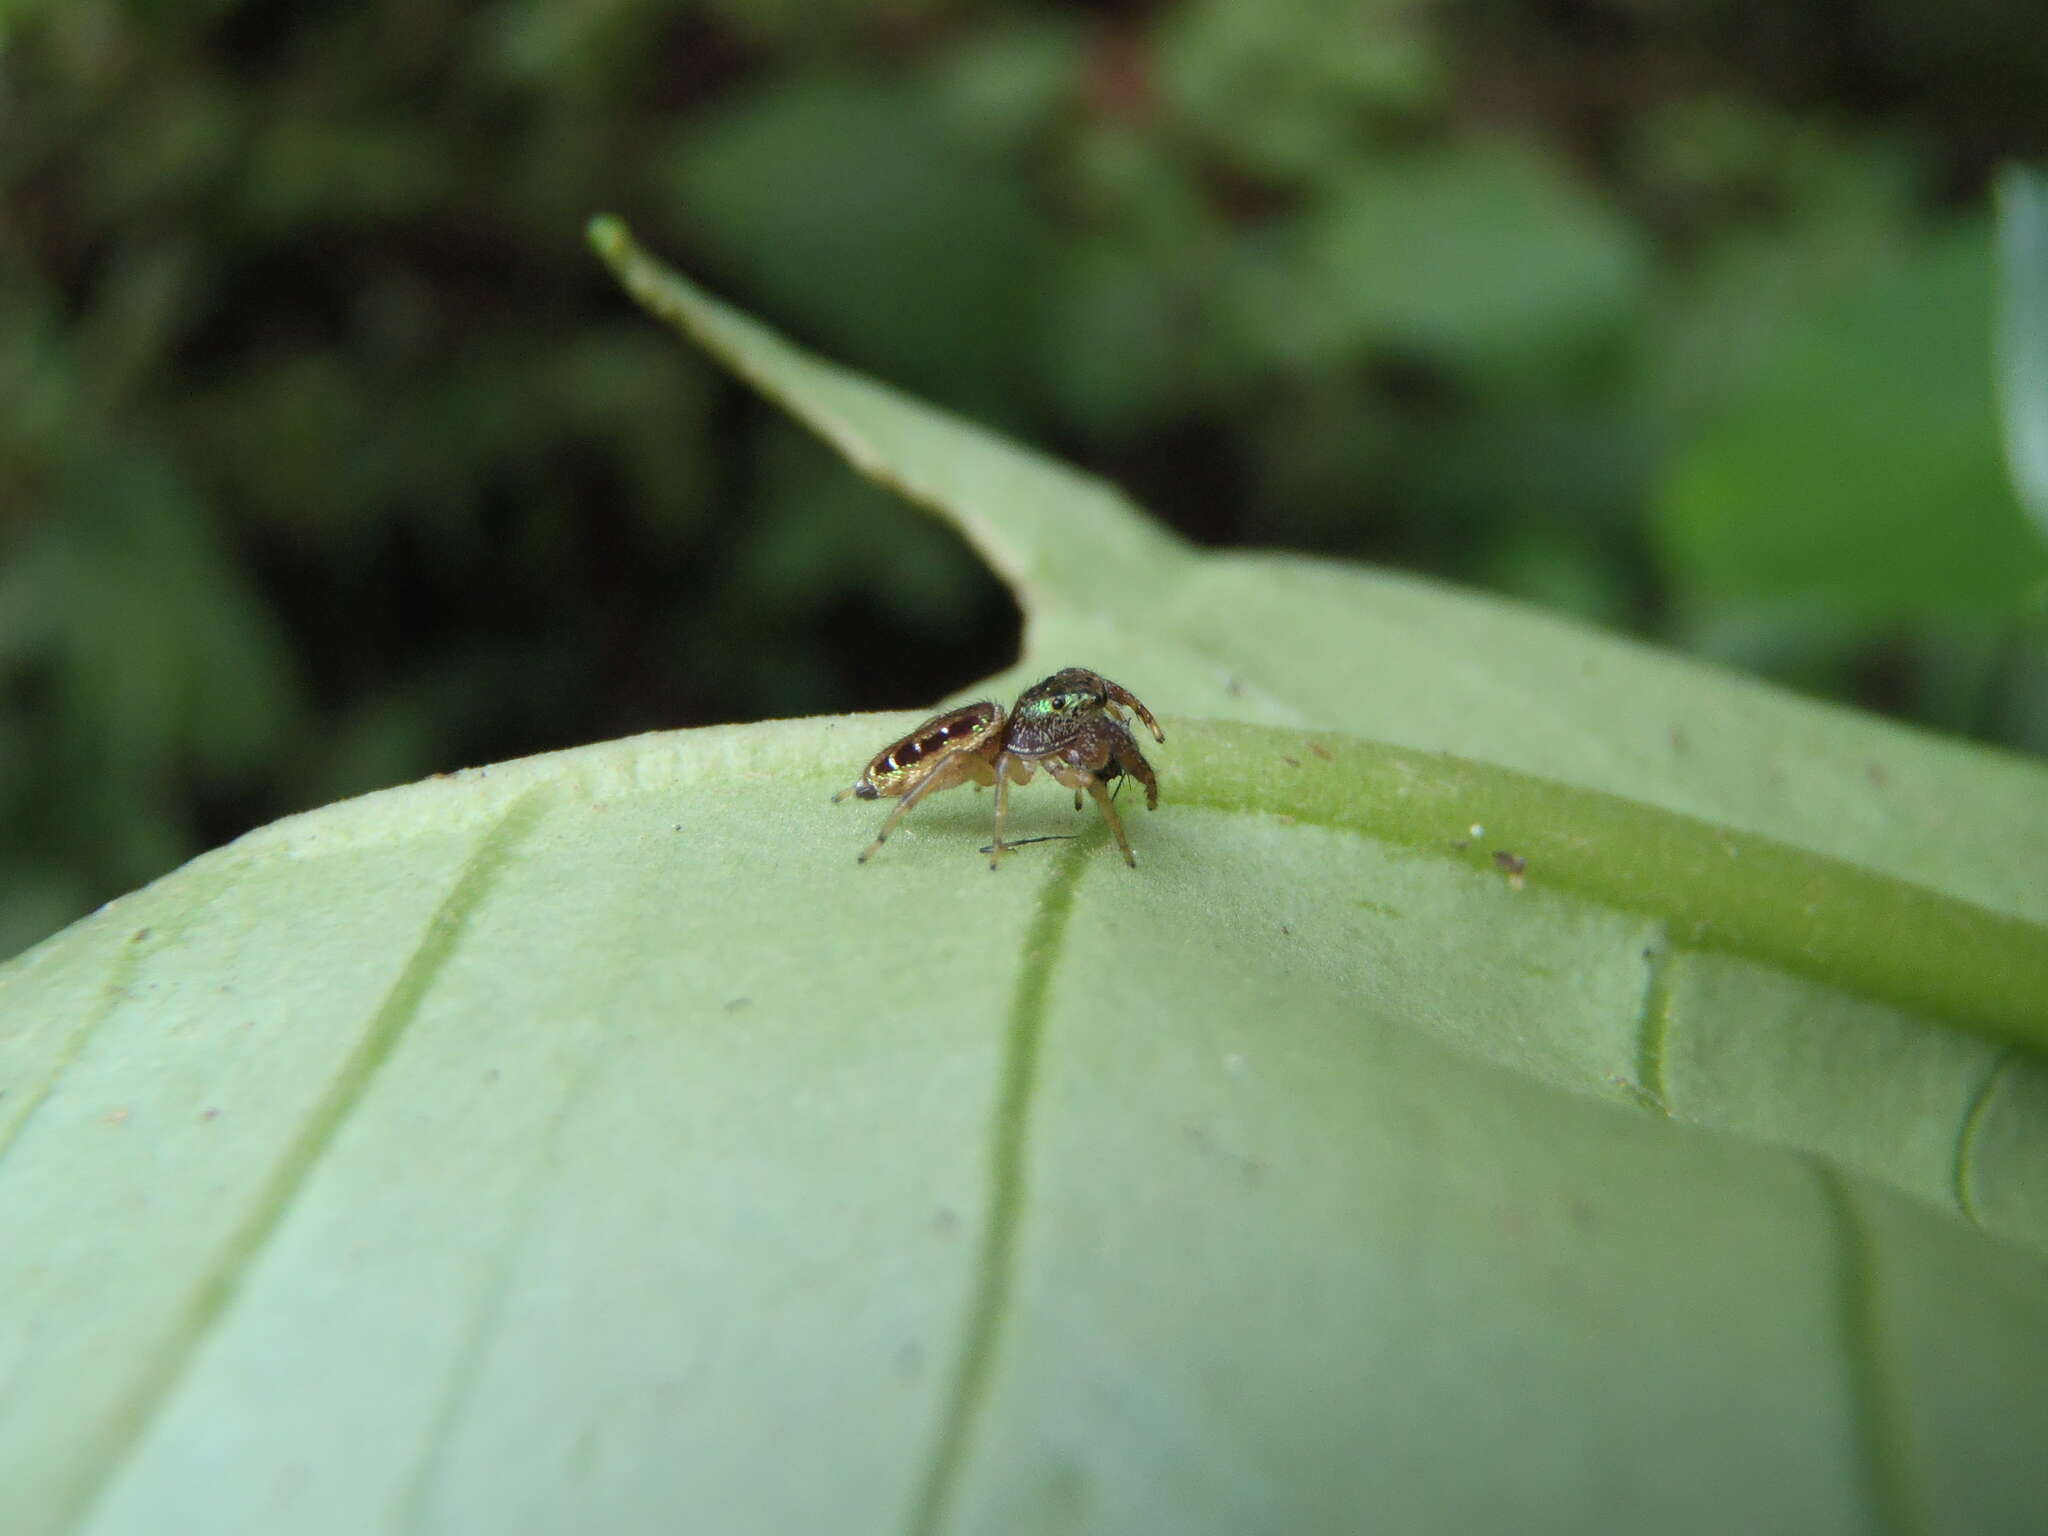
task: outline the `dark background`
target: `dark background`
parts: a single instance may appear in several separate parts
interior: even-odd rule
[[[801,0],[170,3],[14,0],[0,37],[0,955],[254,823],[423,773],[659,727],[923,703],[1015,658],[1016,609],[951,534],[867,487],[627,303],[581,244],[588,215],[617,211],[656,249],[810,345],[1112,477],[1197,541],[1284,546],[1405,566],[1534,601],[1863,706],[2029,752],[2048,750],[2041,552],[2002,477],[1990,391],[1990,177],[2008,157],[2048,158],[2048,21],[2038,0],[1204,0],[1114,5]]]

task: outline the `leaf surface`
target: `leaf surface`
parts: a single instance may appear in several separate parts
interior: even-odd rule
[[[1116,676],[1162,714],[1160,812],[1125,804],[1139,870],[1043,783],[1018,791],[1019,835],[1067,835],[986,869],[987,796],[935,796],[863,867],[877,808],[826,802],[913,715],[766,723],[644,737],[434,779],[276,823],[97,914],[0,970],[0,1473],[18,1529],[954,1531],[1437,1528],[1989,1528],[2033,1519],[2048,1356],[2048,1081],[2041,1069],[2048,777],[2037,767],[1806,702],[1503,604],[1373,572],[1187,549],[1100,485],[805,355],[648,262],[608,223],[596,238],[632,288],[880,478],[953,521],[1019,593],[1026,653],[991,694],[1073,662]]]

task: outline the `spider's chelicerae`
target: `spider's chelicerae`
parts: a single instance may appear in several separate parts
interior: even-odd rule
[[[878,851],[904,815],[923,797],[968,782],[997,786],[990,868],[995,869],[1007,848],[1003,840],[1010,783],[1027,783],[1038,768],[1074,792],[1077,811],[1084,791],[1096,801],[1130,867],[1136,862],[1106,786],[1127,774],[1144,785],[1148,809],[1157,809],[1157,780],[1124,721],[1133,710],[1161,743],[1165,738],[1150,710],[1126,689],[1090,670],[1068,667],[1023,692],[1007,715],[994,701],[977,701],[934,716],[872,758],[860,780],[833,796],[835,803],[848,797],[899,799],[874,840],[858,857],[864,863]]]

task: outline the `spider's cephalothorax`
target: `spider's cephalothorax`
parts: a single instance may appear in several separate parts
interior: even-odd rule
[[[1165,738],[1151,712],[1124,688],[1087,669],[1068,668],[1024,691],[1008,714],[987,700],[937,715],[874,757],[861,779],[833,799],[899,797],[874,842],[858,857],[863,863],[876,852],[905,813],[924,795],[967,782],[996,785],[995,832],[990,850],[993,869],[1007,849],[1003,837],[1010,783],[1026,783],[1039,768],[1074,792],[1077,810],[1084,792],[1096,800],[1128,864],[1136,862],[1106,786],[1127,774],[1144,784],[1148,808],[1157,808],[1157,780],[1126,725],[1126,709],[1136,712],[1159,742]]]

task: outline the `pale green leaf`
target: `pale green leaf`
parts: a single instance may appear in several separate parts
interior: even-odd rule
[[[648,262],[611,223],[596,238],[631,287],[886,483],[951,520],[1019,592],[1026,653],[992,693],[1074,661],[1123,680],[1163,715],[1160,811],[1123,799],[1139,869],[1043,783],[1018,791],[1019,835],[1082,831],[987,870],[988,797],[954,792],[921,805],[872,864],[854,863],[880,812],[826,801],[910,716],[769,723],[645,737],[430,780],[278,823],[91,917],[0,972],[0,1476],[17,1530],[1202,1531],[2014,1528],[2036,1517],[2048,1352],[2048,1078],[2040,1068],[2048,974],[2048,776],[2041,768],[1802,701],[1505,605],[1353,568],[1189,550],[1098,484],[811,358]]]

